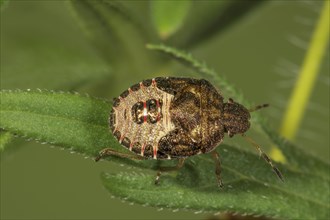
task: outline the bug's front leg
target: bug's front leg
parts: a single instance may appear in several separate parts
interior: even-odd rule
[[[217,179],[218,185],[221,189],[223,187],[223,183],[221,177],[221,163],[219,155],[217,151],[215,150],[211,152],[212,156],[212,159],[213,157],[216,166],[215,171],[215,172]]]
[[[132,154],[128,154],[119,152],[116,151],[111,148],[104,148],[104,149],[100,151],[98,156],[95,159],[96,162],[103,158],[107,157],[108,156],[116,156],[118,157],[131,159],[136,160],[145,160],[145,158],[141,156]]]
[[[178,161],[177,165],[173,167],[161,167],[157,173],[155,181],[156,186],[157,185],[159,184],[159,180],[162,172],[166,172],[175,171],[181,168],[184,164],[185,158],[180,158]]]

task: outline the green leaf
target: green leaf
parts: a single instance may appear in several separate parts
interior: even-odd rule
[[[166,39],[178,30],[183,24],[190,7],[191,1],[185,0],[181,1],[150,1],[151,9],[151,17],[160,37],[163,39]]]
[[[103,173],[102,177],[103,183],[108,190],[114,195],[126,200],[142,204],[173,209],[185,209],[194,210],[197,212],[232,212],[244,214],[262,215],[282,219],[327,219],[329,216],[329,183],[329,178],[316,177],[310,174],[299,171],[295,171],[286,166],[280,167],[285,177],[285,183],[279,182],[261,158],[254,154],[243,152],[230,146],[222,145],[216,149],[221,154],[223,171],[222,174],[225,186],[224,189],[219,189],[216,184],[216,179],[214,173],[214,165],[213,161],[209,155],[202,155],[189,158],[183,168],[178,171],[177,175],[167,173],[162,175],[160,185],[156,186],[153,183],[156,175],[149,175],[143,170],[137,170],[134,172],[114,174]]]
[[[186,164],[174,178],[171,174],[164,173],[159,186],[154,185],[155,172],[149,175],[146,169],[128,173],[112,174],[103,174],[102,179],[106,187],[115,195],[138,203],[161,207],[168,207],[174,209],[191,209],[197,211],[228,211],[252,214],[259,214],[281,218],[299,218],[303,216],[310,218],[327,218],[329,207],[329,176],[323,173],[315,174],[291,168],[290,164],[279,166],[285,177],[285,184],[279,181],[265,162],[255,154],[249,153],[228,145],[223,145],[217,149],[222,158],[223,170],[222,174],[225,186],[224,190],[219,190],[216,183],[213,160],[207,155],[196,156],[188,159]],[[110,133],[108,127],[108,116],[111,105],[106,101],[74,94],[46,91],[1,91],[0,117],[1,117],[0,127],[12,133],[25,137],[69,149],[92,157],[97,155],[99,150],[110,146],[119,151],[128,152],[116,142]],[[124,162],[135,167],[157,169],[159,164],[152,160],[138,162],[112,157],[108,159]],[[301,164],[305,162],[303,158],[299,158],[297,154],[295,159]],[[329,165],[322,164],[329,170]],[[164,161],[169,162],[173,165],[172,161]]]
[[[96,155],[98,151],[104,147],[109,146],[113,143],[113,139],[109,133],[107,121],[109,109],[112,108],[110,104],[104,101],[88,97],[84,97],[76,94],[62,93],[57,93],[46,91],[1,91],[1,121],[0,126],[7,131],[18,134],[17,135],[63,147],[91,156]]]

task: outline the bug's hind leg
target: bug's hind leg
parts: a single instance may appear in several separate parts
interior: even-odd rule
[[[221,163],[220,158],[218,152],[214,150],[211,154],[216,166],[215,168],[215,172],[217,179],[218,185],[221,189],[223,187],[223,183],[221,177]]]
[[[159,171],[158,171],[156,176],[155,183],[157,185],[159,184],[159,180],[162,172],[166,172],[175,171],[181,168],[184,164],[184,162],[186,158],[180,158],[178,161],[177,165],[173,167],[160,167]]]
[[[145,160],[145,158],[141,156],[132,154],[128,154],[119,152],[116,151],[111,148],[104,148],[104,149],[100,151],[98,156],[95,159],[96,162],[103,158],[110,156],[116,156],[118,157],[131,159],[136,160]]]

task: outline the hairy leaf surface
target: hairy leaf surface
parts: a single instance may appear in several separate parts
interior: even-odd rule
[[[183,168],[177,173],[164,173],[159,186],[154,185],[154,181],[156,172],[150,172],[143,168],[157,169],[160,163],[152,160],[136,162],[119,158],[107,158],[111,160],[120,161],[138,168],[135,172],[111,174],[103,174],[102,179],[105,186],[114,195],[137,203],[160,207],[168,207],[172,209],[190,209],[198,211],[228,211],[252,214],[259,214],[284,218],[327,218],[329,213],[329,176],[321,172],[315,175],[308,171],[292,168],[290,164],[279,166],[285,177],[285,183],[280,182],[265,162],[258,155],[242,151],[232,146],[222,145],[217,149],[221,156],[223,167],[222,175],[224,180],[225,188],[221,190],[217,187],[214,171],[214,163],[209,155],[202,155],[189,158]],[[93,157],[103,148],[110,146],[119,151],[128,152],[125,148],[121,147],[113,138],[108,128],[108,113],[111,105],[106,101],[74,94],[43,91],[1,91],[1,119],[0,128],[15,134],[40,141],[45,142]],[[304,163],[305,158],[295,154],[295,158],[300,164]],[[173,161],[165,162],[160,165],[173,165]],[[316,160],[324,167],[329,169],[328,165]]]

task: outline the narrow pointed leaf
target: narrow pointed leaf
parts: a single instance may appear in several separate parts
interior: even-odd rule
[[[19,135],[67,148],[71,148],[79,152],[91,155],[96,153],[101,146],[106,146],[110,145],[112,141],[107,128],[107,111],[109,111],[110,105],[103,101],[77,95],[62,93],[43,92],[13,91],[1,91],[1,128]]]
[[[225,186],[222,190],[217,187],[216,180],[214,173],[214,163],[209,155],[205,155],[189,158],[183,168],[179,170],[177,174],[170,173],[166,173],[161,176],[160,185],[154,185],[155,175],[146,174],[144,170],[138,170],[134,172],[114,174],[110,174],[104,173],[102,176],[103,184],[113,195],[132,202],[158,207],[166,207],[172,209],[189,209],[198,212],[232,212],[243,214],[260,215],[282,219],[327,219],[329,216],[329,183],[329,179],[314,176],[307,173],[294,171],[287,167],[283,166],[280,167],[285,177],[285,183],[279,181],[269,167],[265,164],[263,160],[256,155],[250,153],[242,152],[229,146],[222,145],[217,149],[221,156],[223,169],[222,174]]]
[[[255,154],[247,153],[229,146],[223,145],[218,150],[222,158],[223,170],[222,175],[226,188],[220,191],[217,186],[214,173],[214,164],[208,154],[191,158],[175,178],[168,174],[163,174],[160,187],[153,185],[155,173],[148,175],[145,169],[137,171],[139,174],[132,173],[103,175],[103,180],[106,187],[115,195],[136,202],[153,206],[176,208],[187,208],[199,211],[233,211],[241,213],[258,214],[287,218],[296,218],[303,216],[314,218],[327,217],[329,206],[328,200],[329,196],[329,176],[313,175],[308,172],[292,169],[289,165],[279,166],[285,177],[285,183],[279,181],[266,163]],[[108,130],[108,113],[111,106],[108,102],[75,94],[49,92],[45,91],[1,91],[1,99],[0,114],[1,118],[0,127],[16,134],[69,149],[90,156],[95,156],[100,149],[110,146],[119,151],[126,151],[123,147],[118,145]],[[144,161],[140,162],[126,161],[136,167],[146,167],[155,169],[156,161]]]

